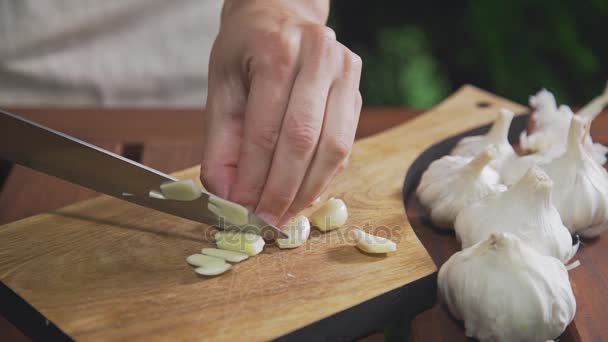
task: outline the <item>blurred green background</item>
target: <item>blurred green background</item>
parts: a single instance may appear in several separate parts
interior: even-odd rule
[[[543,87],[553,91],[559,102],[574,106],[581,105],[601,92],[608,79],[608,0],[566,1],[526,0],[496,1],[471,0],[467,1],[342,0],[332,2],[330,25],[337,33],[339,40],[363,58],[364,68],[361,87],[365,105],[397,105],[422,108],[434,105],[463,84],[470,83],[522,103],[527,103],[528,96]]]

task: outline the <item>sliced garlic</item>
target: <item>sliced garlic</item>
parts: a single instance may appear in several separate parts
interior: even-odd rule
[[[451,152],[451,155],[466,157],[475,157],[490,145],[494,146],[496,150],[495,157],[491,164],[495,169],[500,170],[504,160],[515,154],[513,149],[508,140],[508,134],[511,123],[514,116],[513,112],[505,108],[501,108],[492,126],[486,135],[472,136],[461,139]]]
[[[330,198],[327,202],[313,213],[310,217],[310,222],[321,231],[327,231],[339,228],[346,223],[348,216],[348,211],[345,203],[340,199],[334,198]]]
[[[185,179],[172,182],[165,183],[160,185],[160,189],[163,196],[167,199],[183,201],[189,201],[194,200],[200,197],[202,193],[201,188],[191,179]]]
[[[377,254],[387,253],[392,252],[397,250],[397,246],[396,243],[388,239],[370,234],[360,229],[354,229],[355,234],[357,243],[356,246],[362,251],[366,253]]]
[[[576,304],[566,268],[562,262],[555,258],[541,255],[514,235],[507,233],[493,233],[488,239],[452,255],[443,265],[438,274],[439,296],[456,318],[463,320],[467,336],[478,338],[481,342],[490,341],[546,341],[558,337],[573,319],[576,311]]]
[[[226,223],[234,225],[245,225],[249,223],[249,219],[248,217],[249,213],[246,208],[238,204],[228,201],[217,196],[211,194],[208,200],[208,209],[219,217],[223,218],[227,221]]]
[[[582,144],[585,132],[585,120],[575,115],[570,125],[567,150],[563,156],[543,166],[543,169],[555,183],[553,194],[553,201],[560,214],[562,220],[572,233],[577,233],[584,237],[595,237],[608,228],[608,174],[605,169],[592,159]]]
[[[195,268],[195,272],[198,274],[206,276],[213,276],[218,275],[224,273],[230,269],[231,265],[227,263],[223,263],[225,264],[210,264]]]
[[[309,219],[302,215],[292,218],[288,224],[282,228],[287,233],[289,237],[284,239],[277,239],[276,242],[279,248],[283,249],[288,248],[295,248],[300,246],[304,244],[308,238],[310,234],[310,224]]]
[[[247,232],[247,233],[235,231],[222,231],[216,233],[214,237],[217,247],[221,249],[243,253],[252,256],[259,254],[264,249],[265,242],[261,236]]]
[[[421,204],[429,210],[431,221],[439,228],[451,229],[459,211],[466,206],[477,201],[490,194],[506,190],[505,186],[499,183],[499,174],[488,165],[495,156],[496,150],[492,147],[487,147],[474,159],[457,156],[445,156],[433,162],[423,174],[416,192]]]
[[[554,257],[565,263],[574,255],[571,234],[561,221],[559,213],[551,201],[552,181],[540,168],[533,165],[518,183],[506,191],[490,195],[481,200],[461,210],[455,221],[455,230],[457,238],[461,241],[463,249],[485,240],[493,233],[505,232],[514,234],[541,254]]]
[[[226,261],[237,263],[245,260],[249,257],[246,253],[237,252],[229,250],[213,248],[203,248],[201,252],[202,254],[218,258],[222,258]]]
[[[217,257],[199,254],[194,254],[192,255],[191,255],[186,259],[187,263],[193,266],[200,267],[211,264],[226,264],[225,260]]]

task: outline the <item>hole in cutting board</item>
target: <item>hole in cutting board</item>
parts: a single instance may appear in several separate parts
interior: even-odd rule
[[[143,144],[137,143],[124,144],[121,155],[124,157],[136,162],[140,163],[142,161],[143,151]]]
[[[476,103],[476,106],[479,108],[487,108],[492,106],[493,105],[489,102],[485,101],[480,101]]]

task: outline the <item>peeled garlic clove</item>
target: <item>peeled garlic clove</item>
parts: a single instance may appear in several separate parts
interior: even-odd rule
[[[543,169],[555,183],[553,194],[553,201],[565,226],[569,228],[571,233],[577,233],[584,237],[595,237],[608,228],[608,174],[605,169],[592,159],[583,146],[583,139],[585,132],[585,124],[584,119],[574,115],[570,126],[568,138],[568,147],[563,156],[543,166]]]
[[[543,255],[555,257],[565,263],[573,256],[572,238],[569,231],[564,225],[557,210],[551,201],[553,182],[540,168],[533,165],[518,183],[506,191],[491,195],[461,210],[455,221],[455,230],[457,238],[461,241],[463,249],[485,240],[492,234],[500,232],[510,233],[515,235]]]
[[[308,238],[310,234],[310,224],[309,219],[302,215],[292,218],[288,224],[284,228],[283,226],[283,231],[287,233],[289,237],[284,239],[277,239],[276,242],[279,248],[283,249],[288,248],[295,248],[300,246],[304,244]]]
[[[330,198],[327,202],[313,213],[310,217],[310,222],[321,231],[327,231],[339,228],[346,223],[348,216],[348,211],[345,203],[340,199],[334,198]]]
[[[249,223],[249,214],[248,210],[244,207],[238,204],[226,200],[214,195],[210,195],[208,202],[208,209],[219,217],[225,219],[227,224],[238,225],[245,225]]]
[[[221,249],[243,253],[252,256],[259,254],[263,249],[265,242],[261,236],[251,233],[247,233],[235,231],[222,231],[215,234],[214,237],[217,247]]]
[[[193,266],[200,267],[207,265],[216,264],[226,264],[225,260],[217,257],[199,254],[195,254],[191,255],[186,259],[187,263]]]
[[[515,236],[507,233],[494,233],[486,240],[452,255],[441,268],[438,274],[439,296],[456,318],[463,320],[467,336],[477,338],[481,341],[546,341],[558,337],[573,319],[576,311],[576,304],[565,265],[555,258],[541,255]]]
[[[195,270],[196,273],[201,275],[208,276],[213,276],[218,275],[224,273],[230,269],[231,265],[227,263],[223,263],[225,264],[211,264],[198,267]]]
[[[355,234],[357,243],[356,246],[362,251],[366,253],[376,254],[380,254],[392,252],[397,250],[397,246],[396,243],[388,239],[370,234],[360,229],[354,229]]]
[[[244,253],[227,250],[214,248],[203,248],[201,252],[202,254],[214,257],[223,259],[226,261],[237,263],[246,260],[249,256]]]
[[[167,199],[183,201],[190,201],[196,199],[201,196],[202,192],[201,188],[191,179],[186,179],[177,181],[165,183],[160,185],[160,189],[163,196]]]
[[[507,158],[515,153],[508,140],[509,127],[514,116],[513,112],[505,108],[501,108],[496,119],[487,134],[478,136],[466,137],[460,140],[451,152],[451,155],[466,157],[475,157],[491,144],[496,148],[495,159],[492,163],[492,166],[497,169],[500,169],[503,159]]]
[[[422,205],[430,211],[431,221],[440,228],[451,228],[459,211],[466,206],[477,201],[490,194],[506,190],[505,186],[499,183],[499,174],[488,165],[495,156],[496,150],[492,147],[488,147],[473,160],[456,156],[445,156],[433,162],[423,174],[417,190],[417,195]]]

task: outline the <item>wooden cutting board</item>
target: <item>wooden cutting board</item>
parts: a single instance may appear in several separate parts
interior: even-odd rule
[[[232,270],[220,277],[208,278],[197,276],[185,262],[187,256],[211,245],[207,240],[213,228],[157,212],[109,197],[100,197],[45,214],[32,217],[0,227],[0,308],[8,318],[32,337],[50,336],[83,340],[154,340],[171,338],[181,340],[264,340],[277,338],[343,340],[365,335],[392,320],[412,316],[434,303],[436,266],[414,233],[405,215],[402,192],[403,182],[409,166],[420,153],[433,144],[457,133],[492,121],[497,106],[507,107],[517,112],[524,111],[523,107],[470,86],[465,86],[432,110],[407,123],[356,143],[347,169],[333,184],[324,197],[341,197],[348,204],[350,214],[346,227],[324,234],[315,230],[306,245],[294,250],[280,250],[274,246],[268,246],[262,254],[234,266]],[[366,255],[354,248],[348,234],[349,227],[360,227],[386,235],[398,243],[398,251],[385,256]],[[198,178],[198,166],[178,173],[177,177]]]

